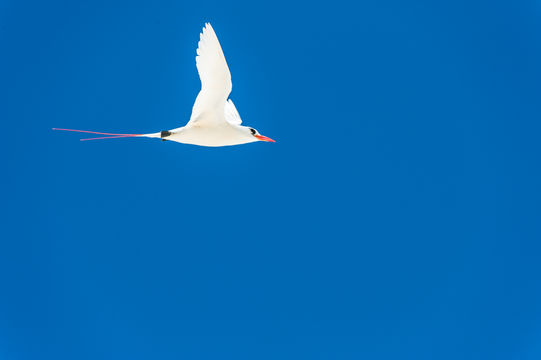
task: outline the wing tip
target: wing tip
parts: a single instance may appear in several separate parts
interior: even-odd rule
[[[207,47],[215,45],[215,43],[219,43],[215,32],[210,22],[205,22],[205,24],[201,31],[198,43],[198,46],[196,50],[196,61],[202,54],[205,50],[203,50]]]
[[[210,22],[206,22],[204,25],[204,27],[202,29],[201,36],[202,36],[208,32],[213,33],[215,33],[213,28]]]

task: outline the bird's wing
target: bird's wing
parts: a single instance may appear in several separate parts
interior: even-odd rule
[[[229,99],[226,103],[224,109],[224,113],[226,121],[234,125],[241,125],[242,121],[242,120],[236,108],[231,99]]]
[[[224,116],[215,116],[215,114],[223,113],[225,104],[232,88],[231,75],[218,39],[211,25],[207,22],[200,35],[200,39],[197,50],[196,63],[201,82],[201,90],[197,97],[193,107],[189,125],[196,123],[199,125],[214,125],[218,122],[224,122]]]

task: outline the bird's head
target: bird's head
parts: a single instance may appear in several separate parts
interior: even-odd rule
[[[276,141],[268,137],[261,135],[256,129],[252,128],[248,128],[250,132],[251,136],[255,137],[257,140],[262,141],[270,142],[274,142]]]

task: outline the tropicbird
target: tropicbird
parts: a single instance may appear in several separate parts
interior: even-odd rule
[[[104,135],[105,137],[82,139],[82,141],[90,140],[131,137],[141,137],[158,138],[188,144],[213,147],[236,145],[259,141],[276,142],[270,138],[262,135],[254,128],[243,126],[241,118],[232,100],[228,98],[232,88],[231,75],[220,44],[215,32],[210,23],[206,23],[200,35],[197,51],[196,64],[201,82],[201,89],[195,101],[190,119],[185,126],[155,133],[143,134],[121,134],[69,129],[53,128],[53,130],[71,131]]]

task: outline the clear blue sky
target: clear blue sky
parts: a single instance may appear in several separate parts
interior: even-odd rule
[[[274,1],[265,4],[251,1],[49,1],[1,0],[0,7],[0,103],[2,170],[0,265],[0,359],[429,359],[539,359],[541,355],[541,145],[541,71],[541,6],[538,1],[348,1],[310,2]],[[205,148],[149,139],[123,139],[80,143],[78,134],[52,132],[52,127],[124,132],[152,132],[185,125],[200,86],[194,59],[199,33],[207,20],[215,27],[229,64],[234,86],[231,95],[245,123],[278,141],[225,148]]]

